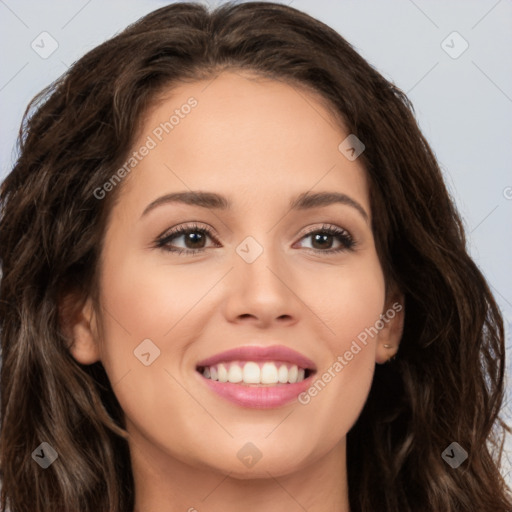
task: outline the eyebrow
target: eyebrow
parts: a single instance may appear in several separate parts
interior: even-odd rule
[[[156,199],[146,207],[141,216],[142,217],[157,207],[164,204],[175,203],[197,206],[209,209],[224,210],[229,210],[231,207],[231,203],[226,197],[216,193],[199,191],[185,191],[183,192],[176,192],[167,194]],[[313,193],[305,192],[292,199],[289,205],[289,210],[304,210],[328,206],[334,204],[341,204],[349,206],[355,209],[359,212],[366,222],[368,222],[369,216],[361,204],[345,194],[334,192],[323,192]]]

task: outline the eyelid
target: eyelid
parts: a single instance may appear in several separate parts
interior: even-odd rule
[[[157,241],[158,240],[164,239],[179,232],[184,230],[191,231],[195,230],[202,231],[206,231],[209,237],[213,235],[218,239],[218,234],[214,228],[206,224],[196,221],[192,221],[189,223],[181,224],[172,228],[165,230],[162,234],[157,237]]]
[[[352,237],[351,233],[345,228],[338,226],[334,224],[326,223],[322,223],[321,227],[315,226],[306,228],[305,227],[306,231],[302,233],[301,238],[312,233],[315,233],[321,231],[332,229],[342,231],[346,233],[348,235]]]

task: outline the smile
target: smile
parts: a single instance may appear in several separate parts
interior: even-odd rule
[[[297,365],[281,362],[231,361],[210,366],[200,367],[197,369],[205,378],[221,382],[240,383],[248,385],[266,385],[291,384],[301,382],[309,376],[310,370],[299,367]]]
[[[237,406],[262,409],[279,407],[287,404],[297,399],[298,395],[307,389],[311,384],[312,377],[316,372],[316,366],[312,361],[296,351],[283,346],[262,347],[258,346],[247,346],[233,349],[213,356],[198,363],[196,367],[196,372],[203,383],[213,392]]]

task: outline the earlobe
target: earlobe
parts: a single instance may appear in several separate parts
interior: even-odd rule
[[[89,365],[99,361],[100,357],[97,333],[95,326],[95,314],[92,305],[92,301],[89,297],[83,306],[77,310],[72,304],[73,300],[71,297],[67,297],[61,304],[60,312],[61,326],[64,333],[69,342],[69,350],[74,359],[78,362],[84,365]]]
[[[392,301],[383,314],[381,318],[384,325],[378,335],[376,350],[376,363],[381,364],[385,363],[397,355],[403,332],[405,314],[404,299],[403,295]]]

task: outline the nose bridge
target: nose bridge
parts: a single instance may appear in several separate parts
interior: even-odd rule
[[[236,255],[234,267],[228,292],[228,311],[234,316],[250,315],[259,319],[268,321],[284,316],[294,316],[294,300],[292,274],[286,266],[281,244],[274,240],[273,232],[267,233],[263,232],[254,236],[250,235],[241,241],[235,249]]]
[[[237,271],[237,279],[241,279],[263,288],[280,288],[282,284],[275,274],[280,272],[282,257],[280,253],[281,248],[278,243],[273,241],[272,233],[265,233],[254,236],[250,235],[245,238],[236,248],[238,259],[236,263]]]

